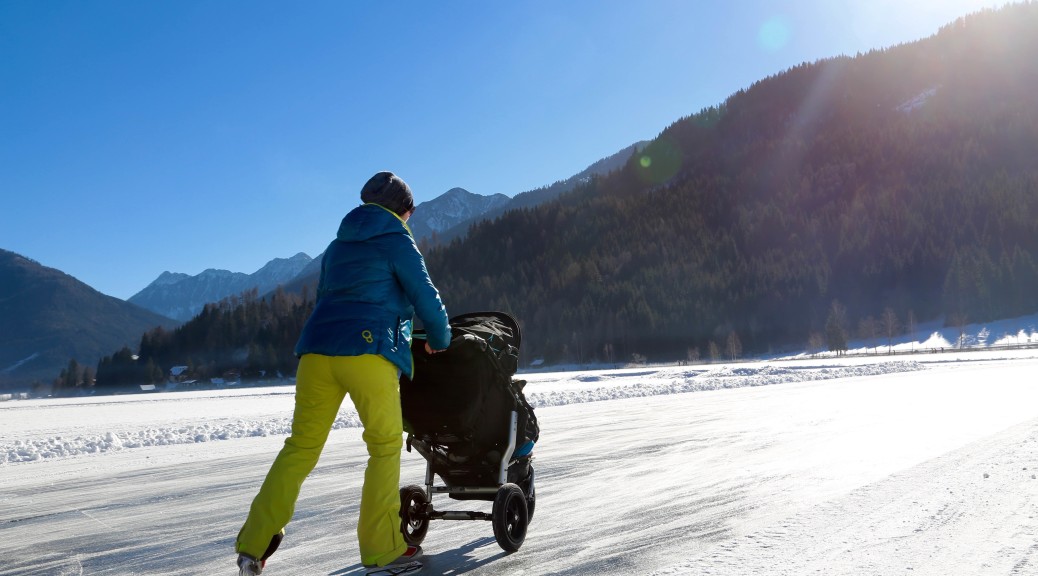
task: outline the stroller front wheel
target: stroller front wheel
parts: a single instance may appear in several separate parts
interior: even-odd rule
[[[493,504],[492,521],[495,538],[501,548],[508,552],[515,552],[520,548],[525,539],[529,520],[526,497],[520,487],[511,483],[506,483],[499,488]]]
[[[401,530],[404,540],[409,545],[418,547],[424,539],[429,529],[429,519],[426,513],[429,500],[423,488],[416,485],[410,485],[400,490],[401,504],[400,512],[401,520]]]

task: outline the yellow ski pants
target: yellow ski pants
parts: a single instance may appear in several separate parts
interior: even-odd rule
[[[363,436],[369,456],[363,486],[357,531],[362,564],[382,566],[398,558],[407,548],[400,530],[399,499],[400,456],[402,445],[402,419],[399,392],[399,372],[395,365],[379,355],[345,356],[328,356],[308,353],[301,358],[297,373],[296,396],[291,435],[276,458],[251,506],[248,517],[237,538],[236,551],[258,558],[264,553],[274,535],[284,528],[292,517],[303,480],[315,467],[345,395],[350,394],[364,428]]]

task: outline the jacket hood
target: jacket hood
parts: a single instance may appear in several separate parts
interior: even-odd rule
[[[412,235],[410,228],[399,216],[378,204],[368,203],[351,210],[342,220],[337,234],[337,240],[352,242],[361,241],[385,234],[400,233]]]

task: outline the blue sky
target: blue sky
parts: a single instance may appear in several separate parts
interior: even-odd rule
[[[674,121],[721,102],[732,93],[805,61],[881,48],[930,36],[955,18],[1002,2],[972,0],[630,1],[303,1],[122,1],[0,0],[0,246],[68,273],[104,293],[126,299],[166,271],[196,274],[209,267],[252,273],[274,257],[321,253],[370,174],[388,168],[407,180],[421,203],[457,186],[479,194],[514,194],[562,180],[636,141],[653,138]]]

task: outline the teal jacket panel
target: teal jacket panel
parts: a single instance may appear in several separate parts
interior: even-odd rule
[[[437,290],[430,279],[424,260],[405,222],[392,212],[376,204],[364,204],[349,212],[342,221],[336,239],[331,242],[324,254],[315,308],[303,329],[295,350],[297,356],[314,353],[332,356],[382,355],[410,377],[413,367],[410,347],[413,317],[417,314],[424,324],[429,344],[435,349],[446,349],[450,342],[450,328],[447,313]]]

